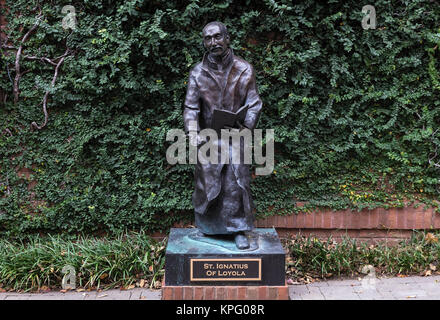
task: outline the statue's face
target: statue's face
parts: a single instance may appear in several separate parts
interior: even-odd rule
[[[229,46],[229,38],[221,32],[220,26],[213,24],[215,25],[210,25],[203,30],[203,39],[204,47],[208,50],[210,54],[215,56],[219,56],[223,55]]]

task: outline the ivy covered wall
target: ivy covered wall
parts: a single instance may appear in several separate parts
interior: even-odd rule
[[[228,26],[234,52],[254,64],[264,109],[258,128],[275,129],[275,171],[270,176],[256,176],[251,183],[258,215],[283,214],[296,211],[295,201],[308,201],[311,206],[328,206],[332,208],[352,208],[401,206],[404,200],[419,200],[432,205],[439,197],[440,129],[440,4],[428,0],[374,1],[377,19],[376,29],[365,30],[361,27],[363,2],[353,1],[228,0],[224,1],[85,0],[70,2],[75,9],[77,23],[75,30],[62,28],[64,1],[6,0],[6,8],[1,11],[8,23],[0,54],[0,233],[9,236],[33,232],[112,232],[122,229],[144,228],[150,231],[165,230],[176,221],[189,221],[192,217],[193,165],[168,165],[164,152],[171,143],[164,140],[170,128],[182,128],[183,101],[189,69],[203,56],[201,30],[206,23],[217,19]],[[42,106],[47,108],[47,122]]]

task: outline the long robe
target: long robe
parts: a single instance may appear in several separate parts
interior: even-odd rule
[[[206,53],[203,60],[190,71],[186,96],[184,104],[184,113],[185,131],[189,132],[189,121],[197,121],[198,131],[207,128],[213,128],[212,118],[214,109],[221,109],[235,112],[245,105],[249,106],[243,125],[252,130],[256,127],[262,107],[262,102],[257,91],[255,75],[252,65],[234,54],[231,48],[228,53],[220,65],[213,62]],[[240,164],[202,164],[198,161],[195,167],[195,188],[192,198],[194,209],[196,226],[205,234],[213,235],[218,234],[230,234],[242,231],[252,230],[254,220],[252,199],[250,189],[250,169],[248,164],[243,164],[243,157]]]

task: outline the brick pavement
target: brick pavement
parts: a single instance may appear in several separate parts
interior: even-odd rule
[[[331,280],[307,284],[289,285],[289,294],[291,300],[440,300],[440,276],[432,276],[426,277],[413,276],[400,278],[395,277],[391,278],[377,278],[372,281],[368,282],[364,279]],[[24,293],[8,292],[0,293],[0,300],[161,300],[161,290],[152,290],[140,288],[136,288],[131,290],[123,290],[116,289],[98,292],[97,291],[83,292],[68,292],[64,293],[56,291],[44,293]]]

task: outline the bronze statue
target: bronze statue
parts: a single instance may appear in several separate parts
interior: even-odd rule
[[[230,39],[227,29],[224,24],[217,22],[210,22],[203,29],[203,44],[207,51],[201,61],[190,72],[186,96],[184,104],[184,114],[185,130],[187,134],[190,130],[190,121],[196,121],[198,131],[207,128],[215,128],[213,121],[214,109],[226,110],[235,112],[244,106],[248,106],[244,121],[236,123],[235,128],[253,130],[257,124],[262,107],[262,103],[257,90],[254,70],[251,64],[234,54],[233,50],[229,47]],[[211,163],[203,164],[198,162],[195,166],[195,190],[192,197],[195,214],[195,222],[198,229],[205,235],[214,235],[233,234],[238,249],[249,249],[249,242],[244,232],[253,230],[254,225],[253,204],[250,189],[250,165],[242,163],[216,164]]]

